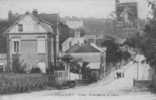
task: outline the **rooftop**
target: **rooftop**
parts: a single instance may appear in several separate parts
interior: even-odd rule
[[[68,53],[79,53],[92,52],[103,52],[105,49],[100,48],[96,46],[96,45],[92,43],[93,44],[87,43],[84,44],[80,46],[79,45],[75,45],[70,48],[65,52]]]

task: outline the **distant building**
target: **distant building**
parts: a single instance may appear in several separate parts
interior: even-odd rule
[[[80,45],[84,44],[85,39],[82,37],[77,38],[79,37],[70,37],[66,40],[65,41],[64,43],[63,41],[62,48],[63,53],[64,52],[72,47],[72,46],[77,45],[82,46]]]
[[[95,36],[97,35],[86,35],[82,37],[80,37],[76,35],[75,37],[70,37],[66,40],[65,41],[62,45],[62,51],[64,52],[72,47],[72,46],[77,45],[81,46],[82,45],[85,43],[92,43],[97,44],[98,41],[103,41],[103,35]]]
[[[95,43],[96,45],[97,36],[95,35],[85,35],[84,37],[87,42],[91,43]]]
[[[83,26],[83,21],[81,20],[72,20],[68,19],[66,22],[66,25],[73,30],[74,30],[74,37],[70,37],[66,40],[64,42],[62,45],[62,51],[64,52],[69,49],[74,45],[80,45],[84,44],[85,39],[83,38],[85,37],[81,37],[81,34],[80,29],[83,28],[84,24]]]
[[[74,30],[74,36],[78,38],[81,37],[81,32],[80,31],[84,26],[84,24],[82,20],[67,20],[66,23],[66,25],[70,28]]]
[[[116,33],[120,33],[120,37],[126,38],[131,37],[138,32],[139,25],[138,21],[139,23],[138,16],[138,3],[136,2],[116,2],[116,10],[115,8],[116,12],[117,20],[115,23],[115,31]]]

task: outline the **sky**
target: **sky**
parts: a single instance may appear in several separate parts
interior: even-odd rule
[[[115,11],[115,0],[0,0],[0,18],[3,18],[1,19],[7,18],[8,11],[11,10],[12,10],[13,13],[17,13],[16,12],[20,14],[24,13],[27,11],[31,12],[33,9],[37,9],[40,13],[59,13],[61,17],[68,16],[85,17],[105,18],[108,18],[113,11]],[[129,0],[130,2],[134,1],[138,2],[138,6],[139,17],[142,18],[146,18],[147,14],[148,16],[148,11],[149,11],[146,5],[146,0]],[[121,0],[119,1],[124,2],[129,1],[127,0]]]

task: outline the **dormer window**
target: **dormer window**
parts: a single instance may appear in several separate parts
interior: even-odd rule
[[[23,24],[18,24],[18,30],[19,32],[23,32]]]

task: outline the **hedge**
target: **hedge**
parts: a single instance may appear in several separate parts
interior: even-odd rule
[[[54,81],[51,78],[51,81],[49,81],[49,75],[39,74],[23,74],[7,73],[1,73],[0,76],[0,94],[6,94],[22,92],[27,92],[35,90],[41,90],[46,89],[50,86],[53,86]]]

